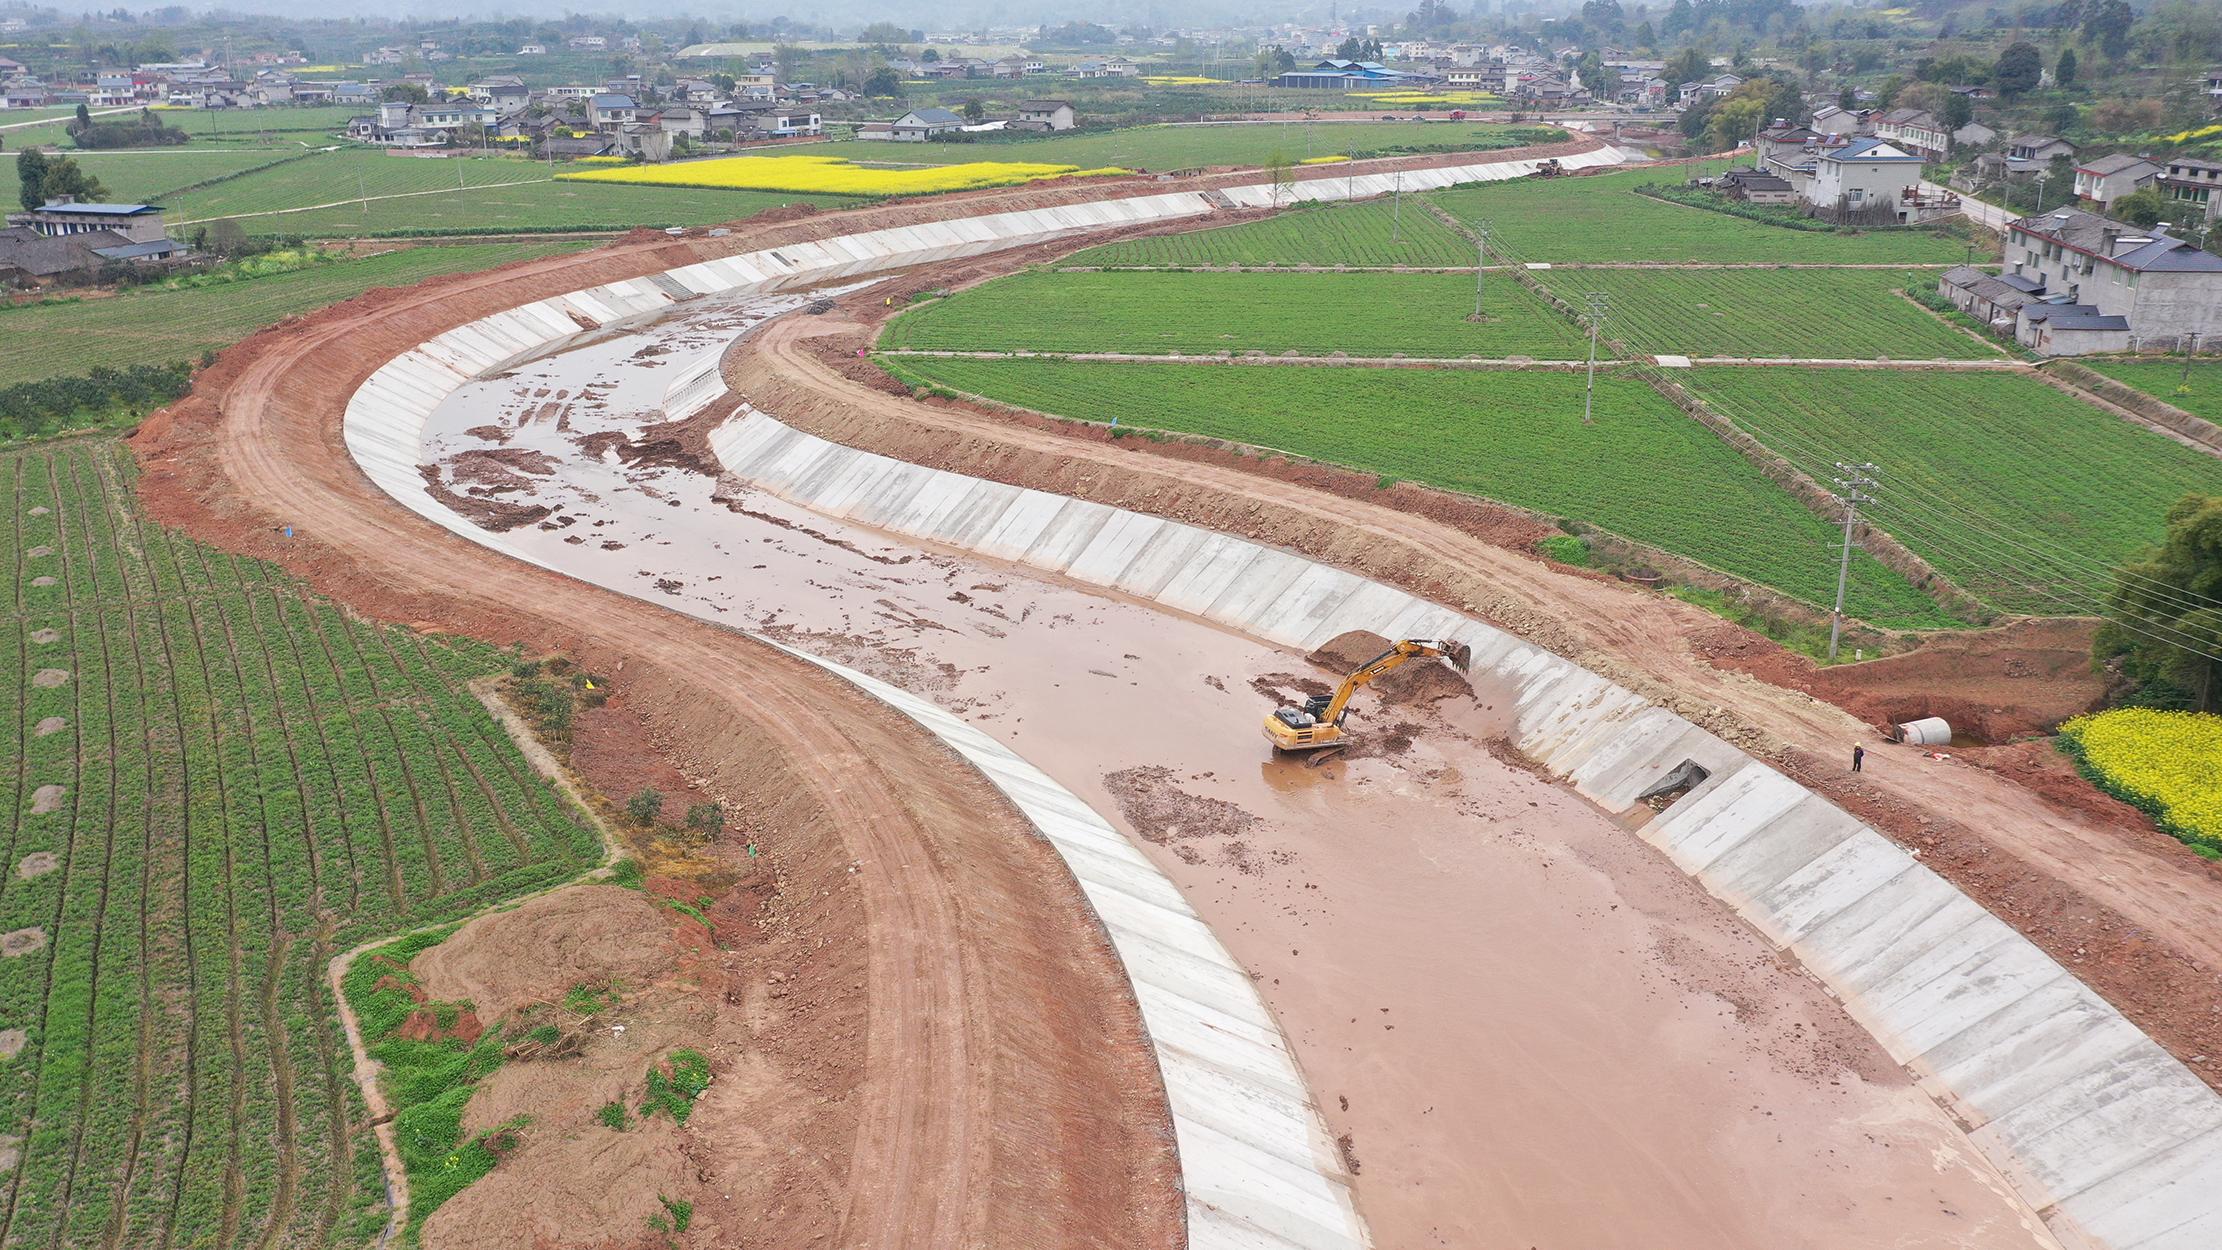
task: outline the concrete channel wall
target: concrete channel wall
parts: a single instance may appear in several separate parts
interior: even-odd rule
[[[1644,835],[1827,981],[1895,1056],[1920,1071],[2066,1242],[2131,1250],[2207,1250],[2222,1245],[2222,1100],[2059,966],[1888,841],[1763,764],[1573,664],[1405,593],[1283,553],[1171,522],[919,468],[808,439],[757,413],[726,428],[719,445],[751,477],[810,506],[1136,594],[1299,648],[1356,626],[1393,636],[1451,635],[1475,646],[1475,672],[1517,691],[1519,747],[1613,811],[1685,759],[1711,770],[1708,779],[1644,829]],[[1168,1090],[1189,1204],[1190,1244],[1200,1250],[1338,1249],[1369,1244],[1331,1143],[1283,1040],[1247,978],[1161,876],[1086,805],[978,731],[903,692],[805,655],[912,717],[979,767],[1062,852],[1104,923],[1135,987]],[[505,539],[464,522],[428,494],[418,468],[428,416],[463,383],[701,296],[787,290],[1138,222],[1206,217],[1213,206],[1199,193],[1175,193],[870,232],[732,257],[529,303],[450,330],[385,364],[349,400],[343,435],[360,468],[400,504],[468,539],[529,560]],[[1300,198],[1364,197],[1392,190],[1393,176],[1300,181]],[[1517,160],[1430,171],[1447,183],[1521,177],[1535,163]],[[698,411],[711,399],[708,377],[680,374],[665,392],[674,411]],[[1285,203],[1291,192],[1262,185],[1226,193],[1236,203]],[[1608,148],[1562,159],[1569,167],[1620,164],[1624,155]]]
[[[1632,692],[1502,631],[1396,589],[1285,551],[1154,516],[918,466],[818,439],[746,407],[712,439],[723,465],[742,480],[834,517],[1041,570],[1145,599],[1303,653],[1348,630],[1466,642],[1476,688],[1503,693],[1515,708],[1512,744],[1605,809],[1621,814],[1677,767],[1695,762],[1708,776],[1640,830],[1642,836],[1825,982],[1894,1058],[1917,1073],[2066,1245],[2143,1250],[2211,1250],[2222,1245],[2222,1098],[2050,957],[1888,839],[1771,767]]]
[[[1187,1201],[1189,1245],[1197,1250],[1361,1250],[1371,1244],[1339,1155],[1305,1081],[1251,979],[1156,867],[1086,804],[992,738],[928,702],[823,659],[758,638],[834,673],[909,716],[981,770],[1061,853],[1106,929],[1134,989],[1167,1092]],[[404,506],[453,532],[531,563],[541,563],[502,536],[470,525],[430,495],[419,472],[426,424],[440,403],[465,384],[604,332],[646,322],[691,299],[824,286],[879,272],[1141,223],[1206,217],[1215,205],[1199,192],[1176,192],[886,229],[755,252],[561,295],[491,315],[434,337],[382,366],[350,397],[342,431],[351,455],[372,481]],[[663,392],[667,418],[697,413],[723,391],[715,354],[681,369]],[[1538,162],[1514,159],[1403,174],[1403,190],[1525,177]],[[1304,199],[1364,198],[1397,189],[1394,175],[1368,175],[1298,183]],[[1263,184],[1226,193],[1236,203],[1260,206],[1291,202],[1290,190]],[[1628,156],[1608,147],[1560,159],[1569,168],[1620,164]]]

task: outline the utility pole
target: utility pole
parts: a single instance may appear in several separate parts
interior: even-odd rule
[[[2179,393],[2188,390],[2190,371],[2197,349],[2199,337],[2198,332],[2192,332],[2187,337],[2184,355],[2184,360],[2178,388]]]
[[[1873,502],[1874,497],[1865,493],[1865,488],[1877,486],[1877,467],[1871,463],[1850,464],[1837,461],[1834,466],[1841,476],[1834,479],[1846,508],[1835,603],[1832,615],[1828,657],[1831,663],[1837,659],[1853,534],[1859,504]]]
[[[1590,335],[1584,417],[1582,422],[1587,425],[1592,423],[1596,356],[1600,327],[1609,310],[1608,296],[1602,292],[1588,292],[1585,297],[1589,308]]]
[[[1477,268],[1474,317],[1479,320],[1483,314],[1483,284],[1487,262],[1487,246],[1492,227],[1490,221],[1484,220],[1478,224],[1476,231],[1477,237]]]

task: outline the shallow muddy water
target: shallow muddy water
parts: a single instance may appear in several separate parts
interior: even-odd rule
[[[1492,710],[1475,700],[1389,706],[1373,691],[1356,699],[1361,748],[1321,767],[1272,758],[1260,725],[1275,703],[1336,679],[1299,658],[1211,625],[971,556],[890,539],[685,468],[627,466],[593,437],[653,423],[672,374],[795,299],[691,310],[656,327],[599,341],[464,388],[434,415],[426,454],[450,466],[504,453],[451,487],[553,511],[506,538],[581,578],[794,644],[925,695],[996,734],[1137,839],[1261,983],[1354,1170],[1359,1203],[1381,1247],[1681,1248],[2047,1246],[2051,1240],[1962,1136],[1811,981],[1612,818],[1491,751]]]

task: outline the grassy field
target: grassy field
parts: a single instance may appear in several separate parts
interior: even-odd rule
[[[1449,151],[1485,151],[1551,141],[1564,133],[1540,127],[1517,127],[1484,123],[1292,122],[1156,125],[1020,139],[977,142],[909,144],[855,140],[813,145],[800,150],[863,162],[944,164],[986,160],[1042,162],[1092,168],[1107,166],[1158,171],[1203,166],[1260,166],[1279,156],[1291,162],[1318,156]]]
[[[143,291],[107,298],[22,306],[0,312],[0,333],[11,345],[0,357],[0,387],[50,377],[82,374],[95,367],[168,363],[195,358],[205,350],[224,347],[275,321],[351,297],[373,287],[409,285],[435,274],[475,271],[511,261],[579,247],[574,243],[522,243],[420,247],[263,278],[175,291]]]
[[[1776,487],[1722,442],[1638,381],[1606,375],[1597,380],[1597,420],[1582,425],[1583,378],[1577,373],[1368,370],[1332,367],[1139,364],[884,357],[899,374],[1055,414],[1248,442],[1579,519],[1823,606],[1834,592],[1835,531]],[[1856,559],[1852,613],[1880,625],[1937,626],[1946,623],[1927,598],[1896,575],[1862,555]]]
[[[1022,273],[917,307],[892,322],[883,343],[892,348],[993,351],[1195,353],[1262,351],[1271,353],[1438,356],[1577,358],[1587,344],[1572,325],[1508,279],[1500,278],[1484,292],[1489,320],[1472,323],[1474,278],[1464,274],[1034,272]]]
[[[1609,300],[1608,331],[1639,352],[1712,356],[1844,359],[1990,359],[2001,355],[1994,347],[1952,327],[1895,292],[1934,277],[1924,271],[1861,269],[1556,269],[1536,274],[1550,290],[1579,308],[1588,292],[1602,292]]]
[[[1547,180],[1526,179],[1430,193],[1435,202],[1469,224],[1492,222],[1495,243],[1519,260],[1561,262],[1690,261],[1700,262],[1957,263],[1966,259],[1965,244],[1957,237],[1924,231],[1895,230],[1846,233],[1800,231],[1665,202],[1635,194],[1635,186],[1677,176],[1673,170],[1635,171]]]
[[[1730,416],[1817,477],[1828,477],[1828,459],[1868,460],[1880,466],[1881,522],[1961,586],[2004,609],[2057,613],[2104,594],[2110,567],[2162,536],[2162,512],[2185,492],[2222,493],[2222,462],[2123,421],[2034,379],[2010,376],[1774,368],[1714,368],[1694,371],[1690,385]],[[2040,559],[2030,551],[2075,553],[2065,567]]]
[[[213,218],[330,203],[343,199],[521,182],[545,182],[553,176],[547,164],[510,157],[404,158],[362,148],[348,148],[299,159],[179,197],[170,204],[172,223],[209,220]]]
[[[1233,265],[1470,266],[1476,262],[1475,247],[1414,203],[1401,212],[1385,201],[1338,204],[1305,204],[1264,219],[1213,229],[1127,240],[1087,249],[1061,263],[1078,266],[1216,266]]]
[[[2086,359],[2078,362],[2122,383],[2207,420],[2222,423],[2222,361],[2194,360],[2186,380],[2183,360],[2116,360]],[[2187,388],[2179,393],[2178,386]]]
[[[177,190],[213,178],[252,169],[299,155],[299,150],[249,148],[215,149],[181,147],[143,151],[71,153],[72,159],[104,184],[112,201],[165,203]],[[0,194],[11,207],[17,203],[20,186],[13,157],[0,160]]]
[[[21,1160],[1,1178],[0,1241],[16,1246],[363,1245],[374,1240],[387,1214],[374,1150],[323,974],[336,951],[568,878],[600,860],[599,843],[463,687],[505,665],[497,651],[364,624],[274,570],[175,538],[138,515],[129,489],[130,459],[116,443],[76,440],[0,456],[0,561],[15,570],[0,652],[17,695],[0,702],[13,789],[0,884],[0,1027],[11,1054],[0,1066],[0,1132],[23,1144]]]
[[[265,136],[290,140],[320,135],[335,135],[344,130],[350,118],[376,110],[370,106],[322,105],[225,110],[154,109],[164,126],[182,129],[194,136],[193,144],[262,142]]]
[[[546,181],[386,200],[352,201],[307,211],[236,219],[251,235],[301,235],[314,238],[390,235],[410,232],[477,233],[539,229],[622,230],[643,226],[706,225],[740,220],[767,209],[805,202],[832,210],[867,202],[835,196],[761,192],[639,187]]]

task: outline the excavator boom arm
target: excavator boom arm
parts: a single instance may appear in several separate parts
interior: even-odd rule
[[[1320,719],[1326,724],[1339,725],[1349,702],[1358,689],[1413,659],[1450,655],[1455,644],[1421,640],[1404,640],[1396,643],[1389,649],[1349,674],[1338,687]]]

